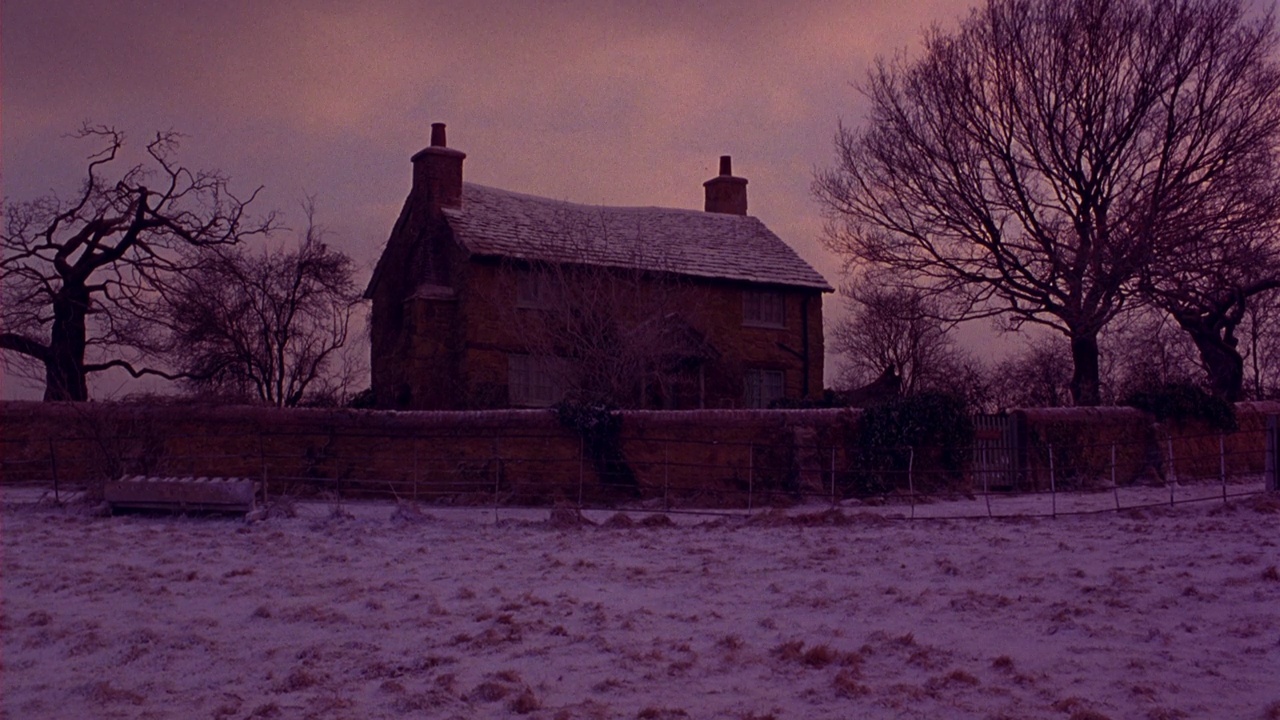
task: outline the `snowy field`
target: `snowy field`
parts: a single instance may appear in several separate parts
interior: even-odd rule
[[[573,512],[509,511],[421,509],[384,504],[301,505],[297,516],[252,523],[234,519],[90,516],[85,506],[36,504],[30,491],[10,490],[3,496],[3,716],[13,718],[737,718],[1060,718],[1068,720],[1280,717],[1280,500],[1272,496],[1050,518],[901,520],[902,509],[789,510],[742,518],[588,515],[597,525],[576,525]],[[945,502],[916,508],[918,516],[954,513]]]

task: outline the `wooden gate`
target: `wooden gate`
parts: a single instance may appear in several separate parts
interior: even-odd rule
[[[975,490],[980,488],[984,491],[1011,491],[1017,488],[1020,475],[1020,436],[1015,417],[1005,414],[981,414],[973,416],[974,430],[974,445],[972,463],[972,479]]]

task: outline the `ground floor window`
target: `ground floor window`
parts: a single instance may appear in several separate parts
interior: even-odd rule
[[[785,379],[784,371],[779,370],[757,369],[748,369],[745,376],[744,406],[752,408],[767,408],[774,401],[784,397]]]
[[[508,387],[509,403],[514,406],[533,407],[544,407],[552,405],[563,399],[567,391],[568,361],[560,358],[517,354],[510,354],[508,358]]]

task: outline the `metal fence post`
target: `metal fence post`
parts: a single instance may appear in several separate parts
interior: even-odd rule
[[[1051,516],[1056,518],[1056,480],[1053,450],[1052,444],[1048,444],[1048,454],[1050,474],[1051,500]]]
[[[992,511],[990,499],[989,480],[990,472],[987,468],[988,463],[984,460],[978,470],[982,476],[984,498],[989,519],[992,515]],[[983,452],[980,446],[976,446],[970,457],[979,457],[979,453]]]
[[[663,502],[664,512],[669,512],[669,468],[670,464],[669,459],[669,441],[663,440],[664,460],[664,475]]]
[[[1113,493],[1116,509],[1120,510],[1120,502],[1118,494],[1117,472],[1116,445],[1113,441],[1111,445],[1111,480],[1113,488]]]
[[[497,525],[499,518],[499,498],[501,471],[501,461],[499,439],[495,436],[493,443],[494,475],[494,509],[495,525]]]
[[[1170,506],[1174,506],[1175,502],[1176,471],[1175,467],[1172,437],[1167,438],[1169,473]]]
[[[584,457],[585,455],[584,440],[580,435],[579,462],[579,474],[578,510],[581,511],[583,506],[584,474]]]
[[[419,486],[419,449],[416,439],[413,444],[414,456],[413,454],[412,499],[415,504],[418,502]]]
[[[1267,417],[1266,444],[1266,476],[1265,487],[1268,492],[1280,492],[1280,415],[1272,414]]]
[[[834,498],[836,490],[837,474],[836,465],[836,448],[833,446],[831,450],[831,476],[832,490],[833,506],[834,504]]]
[[[1222,497],[1225,504],[1227,501],[1226,464],[1225,455],[1225,434],[1220,432],[1219,434],[1220,464],[1220,476],[1222,487]]]
[[[752,509],[753,501],[754,467],[754,443],[749,443],[749,450],[748,477],[748,498],[747,513],[750,514]]]
[[[56,461],[56,454],[54,445],[54,441],[51,437],[48,441],[52,479],[56,503],[60,504],[60,497],[59,480]]]
[[[914,448],[909,448],[908,475],[909,493],[911,505],[911,512],[910,516],[913,520],[915,516],[915,495],[913,475],[914,455]]]

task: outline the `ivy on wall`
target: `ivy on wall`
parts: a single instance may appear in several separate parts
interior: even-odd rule
[[[638,492],[638,482],[633,471],[627,462],[622,449],[622,416],[615,407],[606,404],[566,400],[552,407],[560,425],[572,430],[582,439],[584,452],[591,461],[603,485],[624,488],[632,492]]]
[[[907,488],[910,482],[918,490],[932,490],[954,485],[963,480],[966,455],[973,441],[973,424],[965,401],[959,396],[941,393],[923,393],[893,399],[863,411],[849,449],[857,461],[847,478],[850,490],[859,495],[881,494]],[[940,467],[939,473],[907,475],[913,467]]]

